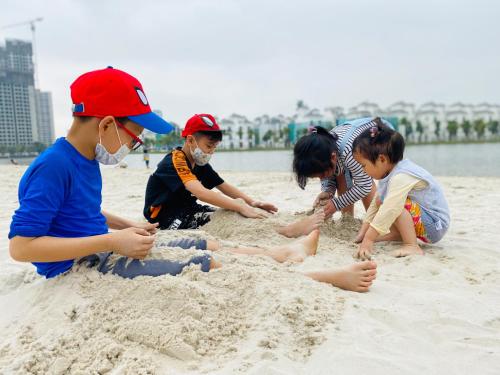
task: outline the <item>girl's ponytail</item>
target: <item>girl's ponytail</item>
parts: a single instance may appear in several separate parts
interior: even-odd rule
[[[402,135],[383,123],[381,119],[378,117],[372,120],[372,126],[360,134],[353,142],[353,152],[360,153],[364,157],[374,163],[381,154],[386,155],[391,163],[395,164],[402,160],[405,146],[405,142]]]

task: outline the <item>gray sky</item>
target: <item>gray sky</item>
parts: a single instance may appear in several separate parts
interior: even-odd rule
[[[485,101],[500,103],[500,2],[483,0],[466,1],[454,0],[416,1],[386,0],[338,1],[194,0],[164,1],[102,0],[72,1],[2,0],[0,4],[0,26],[42,16],[45,20],[37,26],[37,45],[40,87],[53,93],[56,135],[64,135],[71,123],[69,85],[81,73],[111,65],[135,75],[142,83],[152,107],[162,110],[166,118],[182,125],[193,113],[209,112],[222,117],[234,112],[253,117],[263,114],[292,114],[298,99],[320,108],[331,105],[352,106],[364,100],[374,101],[384,106],[399,100],[411,101],[418,104],[431,100],[447,103],[458,101],[475,103]],[[29,26],[0,30],[0,37],[30,39]]]

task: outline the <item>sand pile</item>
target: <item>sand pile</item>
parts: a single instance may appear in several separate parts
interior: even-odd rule
[[[36,303],[17,324],[12,337],[0,347],[0,367],[9,370],[35,374],[56,373],[105,373],[111,371],[118,373],[152,373],[159,370],[165,362],[176,359],[183,361],[175,367],[196,371],[215,369],[239,355],[245,354],[247,360],[242,362],[242,368],[260,359],[271,359],[283,355],[299,362],[311,354],[312,349],[324,341],[330,325],[341,316],[343,304],[331,287],[317,283],[265,257],[234,256],[223,251],[215,256],[223,263],[223,268],[204,274],[195,265],[177,277],[166,276],[157,278],[143,277],[127,280],[111,275],[103,275],[84,266],[77,266],[68,274],[53,280],[43,281],[27,286],[36,295],[51,294],[43,309]],[[153,253],[154,258],[183,259],[200,251],[169,248],[156,248]],[[162,233],[157,243],[172,237],[166,233]],[[241,347],[246,344],[248,350],[243,354]],[[177,233],[176,236],[184,237],[189,233]],[[216,220],[215,225],[225,226]]]

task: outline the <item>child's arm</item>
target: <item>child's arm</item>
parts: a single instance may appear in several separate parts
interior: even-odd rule
[[[266,202],[256,201],[234,186],[226,182],[225,182],[217,186],[217,189],[227,196],[231,197],[231,198],[235,199],[239,198],[244,200],[248,205],[253,207],[260,208],[271,213],[277,212],[278,208],[272,204]]]
[[[109,228],[119,230],[129,228],[131,227],[144,229],[151,234],[155,234],[157,230],[158,223],[153,223],[155,224],[136,222],[118,216],[103,210],[102,209],[101,213],[105,216],[106,220],[106,224],[107,224]]]
[[[135,228],[130,228],[102,235],[86,237],[74,238],[63,238],[46,236],[40,237],[28,237],[16,236],[11,239],[9,245],[10,254],[13,259],[22,262],[52,262],[73,259],[93,254],[100,252],[113,250],[117,253],[131,258],[142,259],[147,255],[153,244],[155,237],[150,235],[145,229]]]
[[[377,193],[367,210],[367,211],[363,220],[363,223],[354,241],[356,243],[360,243],[363,241],[364,237],[370,226],[370,224],[377,213],[380,205],[378,203],[380,200],[378,193]]]
[[[366,223],[368,227],[361,243],[357,251],[356,257],[363,260],[367,260],[371,259],[371,255],[373,251],[373,246],[375,241],[379,234],[370,224]]]
[[[422,180],[407,174],[402,173],[396,175],[390,180],[386,196],[382,204],[378,195],[374,198],[370,206],[375,205],[378,209],[370,223],[366,233],[358,249],[356,257],[363,259],[370,259],[373,249],[373,245],[377,237],[390,233],[392,225],[404,209],[404,205],[410,191]]]
[[[254,209],[248,205],[229,198],[221,194],[212,191],[204,187],[199,180],[191,180],[186,183],[185,186],[188,191],[202,201],[213,205],[222,208],[234,211],[239,213],[243,216],[250,218],[266,218],[265,214]]]

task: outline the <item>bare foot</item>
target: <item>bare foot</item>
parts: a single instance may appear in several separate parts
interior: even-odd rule
[[[324,223],[325,217],[323,210],[318,210],[313,214],[296,222],[290,224],[285,226],[276,228],[276,230],[278,233],[290,238],[295,238],[309,234],[316,229],[317,229]]]
[[[414,255],[424,255],[424,252],[417,243],[414,245],[403,245],[401,248],[391,252],[391,255],[395,257],[404,257]]]
[[[303,262],[306,257],[315,255],[317,250],[319,238],[319,230],[315,229],[307,236],[289,244],[279,248],[273,250],[277,252],[282,252],[285,260],[293,262]]]
[[[263,255],[268,256],[281,263],[286,261],[301,262],[308,256],[315,255],[318,246],[319,236],[319,230],[314,230],[305,237],[294,241],[285,245],[271,248],[268,250],[256,247],[240,247],[231,249],[227,249],[227,251],[237,254],[252,255]]]
[[[346,290],[358,292],[367,292],[372,284],[376,277],[376,270],[377,266],[375,262],[371,261],[365,261],[363,262],[355,263],[349,266],[339,270],[320,271],[307,273],[306,275],[317,281],[328,283],[339,288]]]

